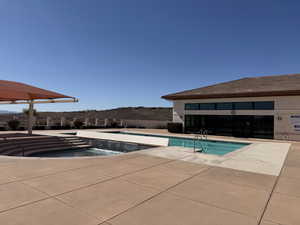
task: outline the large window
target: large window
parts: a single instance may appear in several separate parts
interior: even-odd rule
[[[237,110],[252,110],[254,109],[253,104],[253,102],[237,102],[233,103],[234,105],[234,109]]]
[[[201,104],[195,103],[189,103],[185,104],[185,110],[199,110],[200,109],[199,105]]]
[[[200,103],[200,110],[215,110],[216,108],[216,104],[214,103]]]
[[[257,110],[268,110],[272,109],[270,110],[274,109],[274,102],[270,101],[266,101],[262,102],[254,102],[254,109]]]
[[[196,133],[205,128],[208,132],[208,134],[217,135],[229,136],[244,137],[269,138],[273,138],[274,122],[274,116],[264,116],[242,115],[185,115],[185,132],[190,133]]]
[[[216,103],[216,109],[219,110],[232,110],[233,108],[233,103],[229,102],[226,102],[222,103]]]
[[[185,106],[185,110],[274,110],[274,102],[272,101],[257,101],[255,102],[229,102],[209,103],[186,103]]]

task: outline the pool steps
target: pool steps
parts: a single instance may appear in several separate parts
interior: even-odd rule
[[[45,136],[44,135],[38,136],[28,136],[26,135],[18,137],[10,137],[9,135],[6,137],[0,138],[0,155],[15,156],[27,156],[31,154],[40,152],[53,151],[71,149],[88,148],[93,146],[88,144],[83,140],[77,137],[67,137]]]

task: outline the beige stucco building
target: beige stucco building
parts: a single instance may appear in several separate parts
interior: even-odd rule
[[[164,99],[173,101],[173,122],[178,122],[183,124],[183,128],[185,132],[197,132],[201,129],[206,129],[209,134],[244,137],[271,138],[282,140],[300,140],[300,74],[293,74],[291,75],[269,76],[248,78],[232,81],[163,96]]]

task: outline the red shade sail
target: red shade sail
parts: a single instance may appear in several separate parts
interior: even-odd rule
[[[29,85],[22,83],[10,81],[0,80],[0,104],[29,104],[28,123],[28,134],[31,135],[33,126],[33,112],[35,103],[44,103],[65,102],[78,102],[78,100],[73,97],[68,96],[58,93],[39,88]],[[72,98],[72,100],[53,100],[59,98]],[[33,101],[35,100],[43,100],[41,101]]]
[[[25,100],[46,99],[68,98],[74,98],[69,96],[68,96],[54,92],[39,88],[29,85],[22,83],[10,81],[2,80],[0,80],[0,101],[10,101]]]

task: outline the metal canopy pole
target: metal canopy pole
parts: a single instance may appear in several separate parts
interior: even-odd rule
[[[33,101],[30,101],[29,103],[28,118],[28,135],[32,135],[33,121],[34,106]]]

